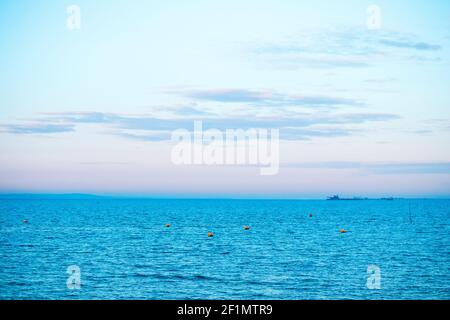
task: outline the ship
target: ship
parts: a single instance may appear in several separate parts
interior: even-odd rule
[[[342,198],[338,196],[340,195],[334,195],[332,196],[327,198],[327,200],[368,200],[368,198],[355,197],[351,198]]]
[[[375,199],[370,199],[366,197],[360,197],[346,198],[342,198],[338,196],[340,195],[334,195],[332,196],[327,198],[326,200],[333,200],[337,201],[342,200],[394,200],[394,198],[390,197],[381,198]]]

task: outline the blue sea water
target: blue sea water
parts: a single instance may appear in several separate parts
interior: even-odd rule
[[[251,200],[161,200],[151,199],[23,200],[0,200],[0,299],[450,299],[450,200],[338,201]],[[67,268],[72,265],[80,267],[81,289],[67,289]],[[367,282],[369,265],[375,265],[380,271],[380,289],[368,289]],[[338,229],[347,229],[348,233],[340,233]],[[244,230],[243,225],[249,225],[251,230]],[[207,232],[213,232],[215,237],[208,237]]]

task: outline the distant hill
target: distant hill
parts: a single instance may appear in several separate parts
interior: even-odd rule
[[[21,193],[13,193],[11,194],[0,194],[0,199],[98,199],[107,198],[103,196],[101,196],[89,194],[73,193],[67,194],[43,194]]]

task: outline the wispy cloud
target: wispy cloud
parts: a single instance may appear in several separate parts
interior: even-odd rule
[[[373,163],[363,162],[323,162],[305,163],[300,162],[296,163],[287,163],[281,164],[282,167],[291,168],[320,169],[350,169],[379,174],[450,174],[450,162],[411,162],[409,163],[405,162],[401,163],[397,162],[377,162]]]
[[[261,106],[292,106],[315,107],[357,106],[363,106],[363,102],[352,99],[337,97],[322,95],[312,95],[288,94],[267,90],[228,89],[223,89],[196,90],[176,91],[170,91],[170,93],[186,97],[197,100],[218,102],[225,103],[246,103]]]
[[[9,133],[25,134],[44,133],[55,133],[73,131],[78,124],[97,124],[113,130],[114,135],[136,140],[149,141],[162,141],[170,139],[172,131],[180,128],[193,129],[193,119],[177,118],[165,119],[152,116],[136,115],[103,114],[96,112],[68,113],[46,114],[46,117],[33,119],[34,124],[18,124],[2,126]],[[369,122],[386,121],[398,119],[399,115],[379,113],[316,113],[280,116],[274,117],[254,117],[250,118],[234,117],[200,117],[196,120],[203,120],[203,125],[205,130],[214,128],[218,130],[259,128],[280,129],[280,135],[282,139],[293,140],[301,140],[316,137],[335,137],[355,134],[358,131],[347,127],[349,126]]]
[[[330,138],[348,136],[353,134],[357,131],[345,128],[284,128],[280,132],[280,138],[286,140],[307,140],[313,138]]]
[[[350,55],[342,56],[338,54],[308,53],[307,51],[291,52],[283,52],[279,49],[279,53],[259,54],[260,59],[271,65],[274,65],[281,69],[294,70],[298,69],[299,67],[314,68],[324,68],[328,69],[341,68],[362,68],[371,66],[373,59],[356,55]]]
[[[380,30],[374,31],[361,28],[343,28],[327,30],[311,30],[281,41],[257,45],[252,51],[259,59],[279,68],[287,68],[294,69],[298,67],[317,68],[358,68],[371,66],[386,59],[403,60],[413,57],[422,61],[440,61],[439,57],[430,57],[418,55],[416,53],[435,53],[442,49],[441,45],[420,40],[414,35],[405,34],[397,32]]]
[[[383,164],[375,166],[371,166],[367,169],[375,173],[388,174],[408,174],[412,173],[417,174],[450,174],[450,162],[445,162],[443,163],[393,163]]]
[[[34,123],[32,124],[13,124],[1,126],[0,129],[4,132],[8,133],[21,134],[43,134],[58,133],[71,132],[75,130],[75,124],[60,124],[38,123]]]
[[[381,39],[380,42],[382,44],[388,46],[399,48],[411,49],[423,51],[433,51],[440,50],[441,46],[440,45],[432,44],[424,42],[417,42],[405,39],[406,40],[390,39]]]
[[[376,84],[381,84],[393,82],[397,80],[396,78],[390,77],[386,77],[384,78],[375,78],[363,80],[363,82],[367,83]]]
[[[172,111],[173,114],[181,116],[202,116],[213,115],[213,113],[202,110],[197,109],[199,108],[189,107],[182,107],[180,108],[176,108],[173,110]]]
[[[108,113],[96,112],[45,112],[39,114],[43,116],[39,119],[42,121],[54,121],[76,123],[106,123],[113,122],[117,117],[117,115]]]
[[[142,141],[148,141],[153,142],[166,141],[171,139],[171,131],[162,131],[158,132],[148,133],[141,134],[143,133],[135,134],[137,133],[122,132],[118,132],[117,135],[123,138]]]

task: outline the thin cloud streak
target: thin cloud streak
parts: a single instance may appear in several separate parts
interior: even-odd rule
[[[71,132],[75,131],[75,124],[56,124],[38,123],[36,124],[26,124],[22,125],[18,124],[6,125],[0,127],[0,131],[1,130],[6,133],[19,134],[45,134],[60,133]]]
[[[95,124],[115,129],[114,135],[136,140],[155,141],[169,140],[172,131],[181,128],[189,130],[193,129],[193,119],[180,118],[166,119],[150,116],[136,116],[112,114],[105,114],[94,112],[68,113],[47,114],[43,119],[33,119],[34,123],[41,122],[33,125],[22,124],[2,126],[9,133],[23,134],[46,133],[50,134],[63,132],[74,131],[77,124]],[[204,130],[213,129],[225,130],[230,129],[244,129],[257,128],[280,129],[281,138],[288,140],[301,140],[316,137],[330,137],[347,136],[356,132],[352,129],[335,127],[325,129],[316,127],[323,125],[353,125],[371,122],[389,121],[399,119],[399,115],[380,113],[339,113],[329,114],[312,113],[307,115],[294,116],[290,115],[274,117],[255,117],[251,118],[233,117],[199,118],[194,120],[202,120]]]
[[[414,55],[419,52],[428,53],[438,52],[442,49],[441,45],[418,40],[416,36],[397,32],[380,30],[372,31],[361,28],[344,28],[329,30],[312,30],[283,41],[261,44],[251,50],[251,55],[255,55],[261,61],[278,68],[295,70],[300,67],[313,68],[360,68],[373,66],[389,57],[401,61],[413,59],[424,62],[437,62],[442,60],[438,57],[427,57]]]
[[[192,99],[212,102],[231,103],[250,103],[254,105],[265,106],[293,106],[316,107],[356,106],[362,106],[365,104],[360,101],[344,98],[320,95],[311,95],[285,94],[267,90],[263,91],[238,89],[229,88],[231,89],[190,90],[188,91],[172,91],[170,93],[187,97]]]
[[[366,172],[378,174],[450,174],[450,162],[432,162],[418,163],[412,162],[408,163],[390,162],[369,163],[363,162],[327,162],[305,163],[300,162],[298,163],[287,163],[281,164],[281,167],[290,168],[321,169],[347,169],[360,170]]]
[[[381,39],[380,43],[384,45],[394,47],[408,49],[413,49],[423,51],[433,51],[440,50],[441,46],[439,45],[431,44],[424,42],[417,42],[406,40]]]

